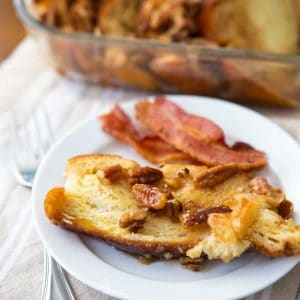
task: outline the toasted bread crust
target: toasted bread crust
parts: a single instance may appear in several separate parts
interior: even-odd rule
[[[130,240],[118,237],[111,236],[103,233],[95,232],[88,232],[84,229],[78,227],[63,223],[58,224],[56,223],[54,224],[59,225],[64,228],[75,232],[82,233],[91,237],[102,240],[108,243],[118,249],[134,254],[143,256],[150,255],[155,257],[164,258],[165,253],[171,253],[173,258],[177,258],[181,256],[184,256],[187,250],[193,247],[197,244],[197,241],[184,243],[165,243],[167,242],[161,243],[153,241],[145,243],[146,242],[135,240]]]
[[[298,18],[296,10],[296,4],[294,0],[282,1],[276,1],[272,0],[264,1],[253,1],[233,0],[229,1],[213,0],[204,0],[199,19],[201,31],[204,36],[218,42],[220,45],[251,50],[279,53],[297,53],[298,49]],[[274,29],[276,24],[277,31]],[[265,14],[266,10],[269,13]]]
[[[64,228],[75,232],[82,233],[91,237],[102,240],[119,249],[138,255],[149,255],[163,258],[165,253],[171,253],[174,258],[184,255],[187,250],[195,246],[198,242],[198,240],[188,240],[185,242],[168,242],[144,241],[124,238],[113,234],[110,235],[106,233],[99,228],[95,228],[86,222],[82,223],[78,221],[70,223],[71,221],[63,218],[61,210],[65,199],[64,192],[64,188],[56,187],[48,192],[45,199],[45,212],[47,216],[53,224],[58,225]],[[77,157],[72,159],[72,162],[76,161],[79,157]],[[82,158],[86,156],[80,156]]]
[[[122,250],[139,255],[154,256],[159,258],[189,256],[195,259],[205,254],[211,259],[222,259],[227,262],[245,252],[250,246],[262,254],[273,257],[284,255],[295,255],[300,253],[300,226],[295,224],[291,219],[283,219],[277,212],[278,203],[270,200],[272,193],[268,196],[252,190],[249,184],[253,179],[253,174],[239,171],[223,181],[213,181],[214,185],[195,187],[194,180],[201,172],[207,172],[207,167],[183,164],[179,165],[164,165],[160,169],[164,176],[164,182],[154,183],[160,188],[167,183],[172,196],[183,204],[192,201],[196,205],[207,208],[225,204],[229,206],[232,211],[232,216],[219,213],[211,214],[208,222],[196,228],[187,230],[183,228],[181,223],[174,223],[167,217],[162,214],[157,215],[149,213],[143,228],[135,233],[120,226],[120,217],[124,212],[137,210],[141,208],[131,195],[131,186],[127,177],[121,178],[118,182],[107,185],[97,176],[98,172],[117,164],[121,165],[124,172],[131,172],[134,168],[139,167],[139,163],[114,155],[108,155],[97,154],[93,155],[83,155],[71,158],[67,164],[65,187],[54,188],[47,193],[44,204],[46,215],[51,222],[72,231],[82,233],[95,238],[100,239]],[[177,176],[181,181],[178,186],[171,181]]]

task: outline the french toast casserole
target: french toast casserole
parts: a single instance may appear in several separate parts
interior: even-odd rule
[[[300,2],[296,0],[254,0],[250,1],[238,0],[30,0],[29,14],[45,29],[43,33],[33,30],[47,49],[47,53],[59,72],[72,78],[97,83],[169,93],[184,93],[214,96],[237,101],[292,107],[299,105],[299,79],[300,61],[296,60],[299,52]]]
[[[228,263],[250,250],[272,257],[300,254],[300,226],[293,221],[293,204],[286,197],[282,190],[271,185],[266,178],[254,174],[253,170],[264,167],[268,161],[265,153],[241,142],[232,146],[226,145],[223,131],[217,124],[205,118],[187,113],[174,103],[160,96],[156,100],[137,102],[136,107],[137,117],[146,125],[147,134],[142,134],[120,107],[113,108],[111,112],[101,116],[102,128],[120,141],[133,147],[145,158],[160,165],[156,167],[142,166],[136,162],[116,155],[106,154],[96,154],[77,156],[69,159],[66,166],[64,186],[51,189],[45,197],[45,212],[50,221],[67,229],[98,238],[122,250],[147,258],[156,257],[162,259],[178,258],[183,267],[199,272],[204,260],[218,259]],[[154,118],[157,106],[161,113]],[[163,125],[168,127],[167,135]],[[193,145],[193,152],[187,145]],[[144,118],[139,118],[142,110]],[[186,133],[181,133],[183,127]]]

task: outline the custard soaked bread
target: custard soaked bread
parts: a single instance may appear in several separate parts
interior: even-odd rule
[[[299,18],[297,8],[296,1],[292,0],[253,0],[249,1],[239,0],[203,0],[204,7],[200,14],[200,26],[203,36],[207,37],[215,41],[221,45],[236,48],[277,53],[287,53],[294,54],[298,52],[299,30]]]
[[[48,218],[54,223],[69,229],[85,233],[92,236],[103,239],[108,242],[120,248],[136,254],[149,254],[157,256],[162,256],[166,253],[170,253],[175,256],[182,255],[188,249],[194,246],[201,238],[196,231],[186,232],[179,223],[172,223],[167,216],[156,217],[155,215],[148,215],[143,228],[134,233],[127,228],[120,227],[120,222],[121,216],[125,213],[132,212],[132,219],[140,213],[140,207],[131,194],[131,185],[128,184],[126,178],[120,174],[120,178],[110,185],[109,180],[110,175],[104,175],[102,180],[101,172],[110,173],[109,168],[117,165],[122,166],[122,172],[126,173],[139,167],[139,165],[133,161],[127,160],[117,156],[103,155],[93,155],[89,156],[81,156],[70,159],[67,164],[65,187],[51,190],[48,194],[45,201],[45,208]],[[112,170],[112,177],[117,175],[117,170]]]
[[[72,158],[67,162],[65,188],[55,188],[49,191],[45,200],[45,209],[47,217],[54,223],[70,230],[81,232],[100,239],[129,252],[145,256],[155,256],[164,258],[180,257],[183,264],[192,268],[206,256],[210,259],[221,259],[227,263],[251,247],[266,255],[300,254],[300,228],[291,220],[292,206],[281,190],[272,188],[265,179],[246,172],[239,171],[234,164],[209,168],[204,166],[184,165],[165,165],[157,169],[141,166],[133,161],[112,155],[86,155]]]

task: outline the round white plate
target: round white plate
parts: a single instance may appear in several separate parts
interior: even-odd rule
[[[202,272],[196,273],[184,269],[175,261],[161,261],[148,265],[142,265],[134,257],[113,248],[98,240],[94,240],[62,229],[51,224],[44,214],[43,204],[45,195],[49,189],[55,186],[63,186],[64,167],[67,159],[75,155],[99,152],[119,154],[127,158],[133,159],[143,164],[149,164],[144,160],[133,150],[115,140],[101,131],[100,123],[96,116],[81,124],[69,134],[56,143],[45,158],[38,171],[33,189],[32,198],[33,217],[39,234],[44,244],[51,254],[65,269],[79,280],[96,289],[113,296],[125,299],[147,300],[160,299],[219,299],[231,299],[240,298],[256,292],[273,283],[294,267],[299,261],[299,257],[284,257],[272,259],[253,253],[246,254],[227,265],[220,262],[205,262]],[[246,108],[226,102],[203,97],[183,96],[168,96],[187,111],[204,116],[214,121],[223,128],[229,142],[244,141],[267,153],[269,164],[267,168],[261,173],[269,178],[272,184],[282,187],[289,198],[294,201],[296,214],[296,221],[299,222],[300,203],[300,190],[299,186],[300,178],[300,149],[298,144],[285,132],[272,122],[260,115]],[[121,106],[129,113],[133,113],[134,101]]]

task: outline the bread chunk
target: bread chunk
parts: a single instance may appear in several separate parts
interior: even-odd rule
[[[128,35],[133,35],[135,30],[137,18],[137,14],[140,3],[140,0],[104,0],[101,4],[98,17],[99,22],[100,26],[100,30],[103,34],[119,36]]]
[[[49,191],[45,199],[45,212],[51,222],[64,228],[104,240],[118,248],[134,254],[164,258],[190,257],[194,262],[206,255],[209,259],[220,259],[227,263],[241,255],[250,247],[265,255],[274,257],[285,254],[295,255],[300,253],[300,228],[290,219],[283,219],[277,212],[277,208],[285,197],[278,198],[279,191],[266,184],[267,190],[254,189],[252,184],[263,181],[259,179],[254,181],[255,175],[238,170],[220,180],[220,172],[211,172],[209,167],[183,164],[164,165],[159,169],[163,176],[145,184],[132,183],[132,174],[137,174],[141,167],[138,163],[115,155],[94,154],[74,157],[67,162],[65,182],[64,187],[55,188]],[[182,215],[188,216],[194,209],[206,211],[205,217],[194,226],[185,228],[182,219]],[[196,180],[205,175],[218,176],[218,180],[211,180],[209,185],[199,185]],[[164,201],[157,205],[157,196],[162,197]],[[138,189],[139,195],[136,195],[137,185],[145,189]],[[142,199],[144,193],[146,198]],[[276,198],[273,202],[272,197]]]
[[[204,0],[204,8],[201,12],[200,19],[200,25],[203,35],[217,42],[221,45],[231,47],[267,52],[292,54],[298,52],[298,16],[296,2],[293,0],[253,0],[249,1],[239,0]]]

